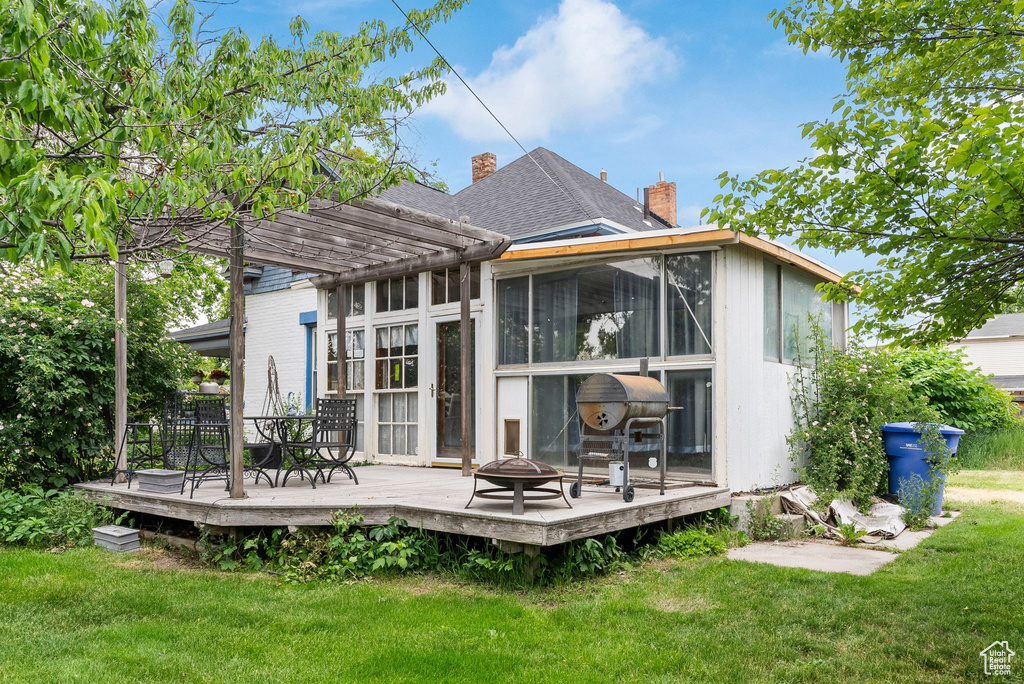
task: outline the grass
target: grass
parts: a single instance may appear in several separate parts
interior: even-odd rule
[[[993,469],[1000,470],[1024,470],[1024,425],[999,430],[978,432],[964,435],[960,440],[957,455],[961,468],[968,470]]]
[[[711,558],[659,563],[573,588],[522,593],[502,592],[426,578],[347,584],[282,585],[265,575],[160,568],[158,550],[141,557],[117,556],[94,548],[59,555],[19,550],[0,550],[0,680],[7,682],[530,682],[847,682],[944,682],[984,680],[979,652],[995,640],[1008,640],[1018,653],[1024,644],[1024,622],[1018,617],[1024,589],[1024,508],[978,504],[910,551],[867,578]]]
[[[1024,491],[1024,471],[992,470],[963,470],[947,478],[947,485],[957,487],[967,487],[979,489]]]

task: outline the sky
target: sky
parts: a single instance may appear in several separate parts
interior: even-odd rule
[[[701,209],[711,204],[720,187],[716,177],[726,171],[747,176],[767,168],[786,167],[814,153],[800,135],[801,124],[828,117],[835,97],[844,91],[844,70],[837,60],[792,48],[765,17],[783,0],[473,0],[443,25],[434,26],[428,37],[528,151],[542,145],[595,175],[606,168],[609,182],[629,196],[658,181],[660,171],[677,184],[678,223],[697,226]],[[470,157],[486,151],[497,155],[499,168],[523,153],[452,75],[446,94],[415,113],[407,140],[421,165],[436,164],[435,172],[454,192],[471,183]],[[390,0],[241,0],[218,11],[218,21],[240,27],[253,38],[269,34],[286,40],[289,18],[299,14],[316,30],[353,32],[361,22],[376,18],[396,26],[404,20]],[[863,256],[810,250],[810,254],[844,271],[868,265]],[[402,56],[395,66],[426,64],[435,54],[421,41],[412,55]],[[406,10],[413,6],[409,0],[397,0]]]

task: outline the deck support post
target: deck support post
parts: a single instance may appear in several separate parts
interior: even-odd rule
[[[115,331],[114,335],[115,369],[114,375],[115,391],[114,395],[115,453],[115,470],[120,471],[115,482],[125,482],[127,479],[123,471],[127,470],[127,456],[125,446],[125,439],[127,420],[127,341],[126,337],[127,297],[127,258],[123,251],[119,250],[118,257],[114,265],[114,295]]]
[[[336,375],[337,383],[337,397],[346,398],[347,374],[347,346],[345,338],[346,334],[346,308],[347,304],[346,300],[347,294],[345,284],[339,284],[336,289],[337,308],[336,313],[336,338],[335,353],[337,361]],[[311,404],[315,406],[315,397],[313,397]]]
[[[472,324],[470,313],[470,298],[471,294],[470,281],[470,265],[463,261],[460,265],[460,340],[461,362],[461,440],[462,444],[461,463],[461,472],[464,477],[470,476],[474,449],[472,444],[473,428],[472,394],[473,390],[473,369]]]
[[[244,251],[245,244],[244,228],[240,221],[236,220],[231,227],[230,275],[229,294],[230,300],[229,351],[231,380],[230,385],[230,454],[229,463],[230,485],[230,498],[234,499],[245,498],[243,479],[244,409],[244,364],[245,352],[244,329]]]

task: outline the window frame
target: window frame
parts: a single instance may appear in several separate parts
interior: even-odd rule
[[[659,327],[658,354],[646,357],[656,362],[691,363],[705,363],[716,359],[717,294],[719,259],[716,255],[722,250],[716,246],[699,248],[686,248],[667,251],[648,251],[576,262],[571,265],[567,263],[536,270],[517,270],[493,274],[494,319],[493,324],[493,341],[494,367],[498,373],[527,369],[585,368],[603,365],[628,363],[637,361],[641,357],[541,362],[534,361],[534,301],[536,293],[534,276],[641,259],[659,259],[661,283],[658,292],[659,299],[657,319]],[[670,257],[709,253],[711,269],[711,292],[708,305],[712,311],[710,332],[711,352],[706,354],[668,355],[668,288],[666,259]],[[509,364],[500,363],[499,342],[500,312],[497,294],[501,281],[526,277],[528,284],[527,309],[527,359],[525,363]]]

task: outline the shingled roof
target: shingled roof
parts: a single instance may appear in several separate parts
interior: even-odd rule
[[[1003,314],[995,316],[980,327],[973,330],[968,333],[967,338],[990,338],[1003,337],[1024,336],[1024,313],[1016,314]]]
[[[405,183],[382,192],[381,197],[388,201],[455,219],[465,215],[473,225],[503,234],[517,240],[549,232],[575,224],[592,223],[602,219],[634,231],[659,230],[673,226],[655,215],[645,221],[642,204],[542,146],[497,169],[493,173],[452,195],[418,183]]]

